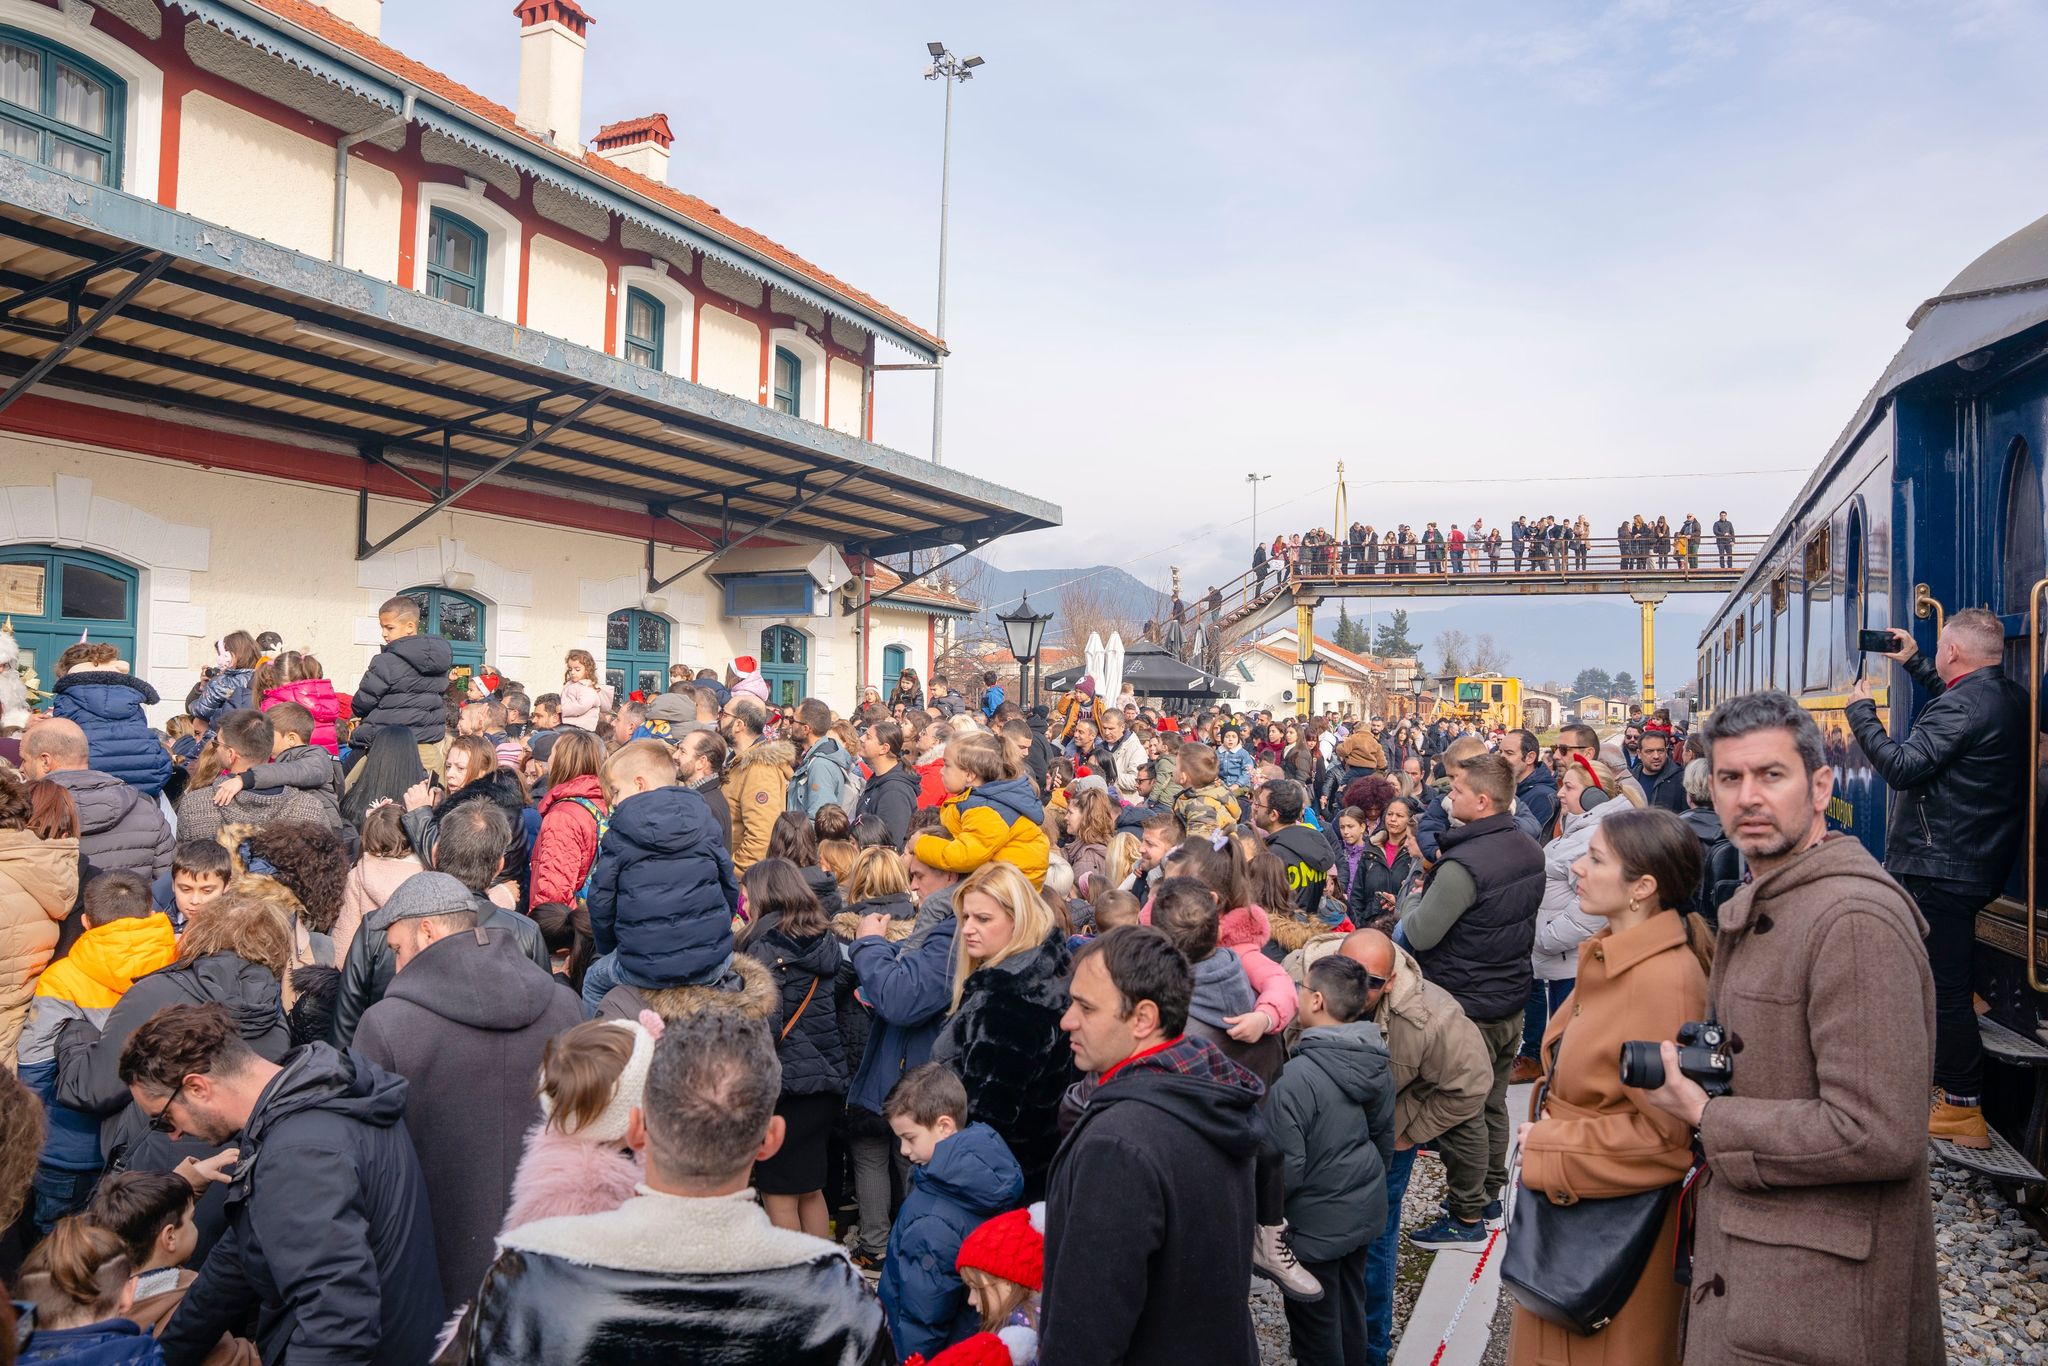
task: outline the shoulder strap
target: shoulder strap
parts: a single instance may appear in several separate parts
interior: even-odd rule
[[[786,1039],[807,1008],[815,994],[820,977],[814,975],[811,985],[797,1010],[783,1027],[778,1037],[778,1042]]]

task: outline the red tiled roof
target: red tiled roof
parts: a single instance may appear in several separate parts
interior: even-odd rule
[[[972,611],[978,605],[955,594],[936,589],[921,581],[902,588],[903,578],[884,565],[877,563],[872,565],[869,572],[870,592],[872,596],[878,598],[886,594],[899,598],[932,603]]]
[[[891,322],[911,334],[943,350],[943,341],[897,312],[770,239],[725,217],[718,209],[696,196],[688,195],[585,151],[580,163],[592,176],[613,182],[793,273]],[[368,34],[310,0],[253,0],[259,7],[355,55],[518,138],[548,151],[562,151],[519,126],[512,111]]]
[[[1313,648],[1316,653],[1331,657],[1361,673],[1383,673],[1388,671],[1388,666],[1379,660],[1350,651],[1337,646],[1326,638],[1317,635],[1313,640]],[[1289,660],[1296,658],[1292,645],[1296,638],[1294,630],[1289,629],[1274,633],[1276,637],[1285,637],[1290,643],[1286,655]]]
[[[673,143],[673,134],[666,115],[661,112],[641,117],[625,120],[601,127],[593,139],[593,146],[604,149],[652,140],[665,148]]]
[[[1297,661],[1297,654],[1293,645],[1279,645],[1261,641],[1254,643],[1254,648],[1268,657],[1291,665]],[[1328,647],[1330,653],[1345,656],[1334,661],[1340,670],[1362,678],[1368,676],[1373,670],[1355,661],[1357,657],[1345,652],[1336,651],[1334,647]],[[1324,653],[1325,644],[1319,640],[1317,646],[1318,653]]]

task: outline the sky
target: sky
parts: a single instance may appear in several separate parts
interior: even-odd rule
[[[930,38],[987,61],[955,94],[944,461],[1064,507],[1063,527],[1004,540],[984,553],[1005,569],[1112,563],[1163,589],[1170,563],[1199,585],[1241,573],[1253,538],[1246,474],[1263,473],[1257,528],[1265,536],[1332,522],[1337,462],[1345,462],[1349,515],[1374,523],[1583,513],[1607,529],[1625,513],[1731,515],[1740,531],[1769,531],[1905,336],[1905,318],[1981,252],[2048,209],[2036,179],[2048,154],[2048,83],[2038,79],[2048,8],[2019,0],[1621,0],[1614,3],[1008,5],[790,3],[715,9],[660,0],[591,0],[585,126],[661,110],[676,131],[669,179],[926,325],[934,318],[943,86],[921,79]],[[385,38],[506,104],[516,104],[517,29],[506,0],[387,0]],[[877,376],[877,440],[920,457],[931,451],[930,378],[897,372]]]

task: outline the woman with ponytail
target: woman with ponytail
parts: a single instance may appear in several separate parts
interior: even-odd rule
[[[15,1360],[21,1363],[76,1361],[97,1366],[160,1366],[164,1359],[156,1340],[125,1316],[133,1300],[133,1268],[126,1243],[117,1233],[89,1222],[80,1215],[61,1219],[23,1264],[17,1292],[36,1308],[35,1333]]]
[[[1675,1039],[1681,1024],[1705,1018],[1711,950],[1703,921],[1679,912],[1698,884],[1702,865],[1699,842],[1677,817],[1660,809],[1620,809],[1600,821],[1573,869],[1580,911],[1603,925],[1579,946],[1575,985],[1567,1007],[1554,1013],[1541,1041],[1545,1088],[1538,1091],[1539,1108],[1522,1132],[1521,1199],[1565,1201],[1626,1196],[1682,1182],[1692,1162],[1690,1129],[1621,1082],[1618,1059],[1624,1041]],[[1676,1366],[1681,1289],[1669,1275],[1680,1205],[1672,1199],[1657,1244],[1628,1302],[1598,1334],[1586,1338],[1516,1307],[1507,1358],[1511,1366],[1589,1362]]]

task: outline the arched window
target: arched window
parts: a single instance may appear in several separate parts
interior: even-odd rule
[[[760,661],[763,677],[769,688],[771,704],[783,708],[795,707],[807,696],[807,641],[801,632],[786,626],[775,626],[762,631]]]
[[[114,645],[134,665],[136,637],[137,573],[125,565],[95,554],[36,546],[14,546],[0,550],[0,620],[6,620],[22,650],[22,665],[33,665],[45,690],[54,682],[55,662],[61,651],[82,639]]]
[[[419,605],[421,611],[420,634],[440,636],[449,643],[453,655],[455,679],[462,680],[481,669],[484,663],[485,619],[486,609],[482,603],[463,594],[437,587],[414,587],[403,592]]]
[[[431,212],[424,291],[431,296],[465,308],[482,311],[488,254],[486,233],[474,224],[450,211],[436,209]]]
[[[621,700],[636,690],[651,698],[667,689],[670,661],[670,623],[664,618],[635,609],[612,612],[607,622],[606,681]]]
[[[2044,517],[2044,496],[2040,464],[2023,438],[2015,437],[2009,449],[2005,472],[2003,542],[2001,549],[2003,576],[2001,606],[2007,615],[2027,612],[2027,596],[2032,584],[2044,573],[2044,541],[2048,541],[2048,517]]]
[[[663,369],[663,347],[665,328],[665,305],[648,292],[638,288],[629,288],[626,292],[623,356],[629,362],[655,370]]]
[[[0,150],[83,179],[118,185],[125,95],[125,84],[106,69],[40,37],[10,28],[0,30]]]
[[[772,404],[776,410],[795,416],[802,416],[802,362],[795,353],[784,347],[778,347],[774,350]]]

